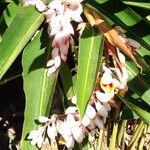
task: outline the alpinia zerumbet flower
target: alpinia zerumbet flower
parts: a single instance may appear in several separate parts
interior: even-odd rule
[[[37,145],[38,148],[41,148],[42,146],[43,141],[44,143],[44,139],[43,134],[45,129],[42,127],[41,127],[36,130],[32,130],[30,133],[28,137],[29,140],[31,140],[31,144],[33,145]]]
[[[74,30],[72,24],[71,26],[71,21],[80,22],[78,23],[82,22],[81,14],[83,11],[82,5],[80,3],[84,0],[55,0],[51,1],[48,5],[46,5],[40,0],[24,0],[24,6],[35,5],[35,6],[39,12],[44,12],[47,24],[48,24],[48,32],[49,36],[53,36],[52,48],[52,57],[47,63],[48,70],[47,74],[48,76],[50,75],[58,69],[61,63],[60,59],[62,59],[65,63],[67,59],[68,49],[70,44],[73,45],[74,43],[74,39],[73,41],[72,35],[74,35]],[[57,62],[53,62],[53,60],[55,61],[56,58],[61,58],[56,61]],[[53,55],[54,52],[55,55]]]

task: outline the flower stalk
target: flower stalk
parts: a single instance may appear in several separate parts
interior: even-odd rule
[[[116,140],[118,129],[118,121],[116,121],[115,123],[114,121],[113,128],[113,129],[110,142],[109,147],[110,150],[115,150],[116,148]]]
[[[129,143],[129,146],[133,145],[133,141],[134,143],[137,138],[137,136],[138,136],[140,131],[143,130],[144,122],[143,121],[139,121],[141,122],[139,123],[137,128],[135,130],[131,139]],[[141,133],[142,133],[142,132],[141,131]]]

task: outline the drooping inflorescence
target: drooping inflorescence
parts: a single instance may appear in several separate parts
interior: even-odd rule
[[[78,110],[76,106],[76,96],[72,97],[72,102],[75,106],[68,107],[64,112],[64,114],[59,115],[54,113],[50,118],[43,116],[39,116],[38,121],[43,125],[35,130],[31,131],[28,137],[31,141],[31,145],[37,145],[38,148],[41,148],[44,142],[48,139],[51,141],[58,141],[59,144],[63,144],[69,149],[73,149],[75,142],[82,143],[84,138],[88,135],[89,142],[93,143],[95,139],[95,135],[99,129],[103,128],[106,122],[112,107],[111,104],[114,99],[115,94],[123,95],[128,90],[127,85],[128,74],[125,63],[125,56],[121,53],[119,48],[115,47],[116,52],[115,55],[113,54],[112,45],[106,38],[105,41],[105,56],[102,65],[102,67],[99,71],[97,77],[94,90],[85,112],[85,115],[81,119]],[[68,50],[70,45],[74,45],[74,40],[72,36],[74,35],[74,29],[71,23],[73,21],[80,23],[82,22],[81,14],[83,10],[81,3],[84,0],[52,0],[49,4],[45,5],[41,0],[24,0],[24,6],[35,5],[38,11],[45,14],[46,21],[48,25],[48,32],[49,36],[53,37],[52,48],[52,53],[50,58],[47,63],[48,71],[47,75],[50,75],[59,69],[61,62],[61,60],[66,61],[67,59]],[[118,38],[124,43],[131,48],[136,49],[140,47],[138,43],[131,39],[126,37],[122,28],[116,26],[116,31],[118,31]]]

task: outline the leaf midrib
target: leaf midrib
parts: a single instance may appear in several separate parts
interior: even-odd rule
[[[90,49],[88,57],[89,59],[89,56],[93,55],[92,54],[92,48],[94,44],[94,39],[93,34],[94,36],[94,31],[92,31],[92,36],[91,34],[92,37],[91,42]],[[85,75],[85,80],[84,89],[83,87],[84,91],[83,89],[84,93],[85,93],[86,90],[86,88],[85,88],[87,85],[88,81],[88,77],[87,73]],[[85,72],[90,72],[89,71],[90,67],[89,68],[90,64],[90,59],[87,64],[87,71]],[[83,100],[85,98],[85,94],[84,95],[83,93]],[[83,108],[83,103],[81,105]]]

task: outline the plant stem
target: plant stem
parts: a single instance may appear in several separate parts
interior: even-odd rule
[[[117,145],[120,146],[123,138],[124,137],[124,133],[126,129],[126,126],[127,120],[123,120],[121,123],[121,126],[118,132],[117,139]]]
[[[104,130],[106,129],[100,129],[98,142],[98,146],[97,149],[100,150],[102,145],[103,138],[104,134]]]
[[[139,146],[139,150],[143,150],[143,148],[145,140],[148,127],[147,123],[146,125],[145,123],[143,132]]]
[[[116,143],[116,139],[118,128],[118,122],[115,122],[113,128],[113,130],[110,143],[109,148],[109,150],[115,150]]]
[[[138,126],[134,132],[132,137],[129,143],[129,146],[134,142],[139,134],[139,133],[141,130],[143,126],[144,122],[142,121],[141,120]]]

